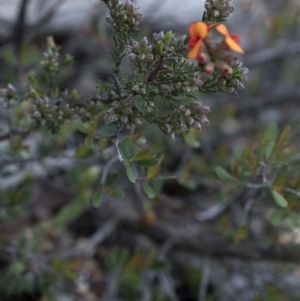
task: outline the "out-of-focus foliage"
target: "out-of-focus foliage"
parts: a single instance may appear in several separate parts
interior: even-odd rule
[[[230,0],[205,1],[205,15],[190,27],[189,37],[178,37],[171,31],[155,33],[152,38],[143,37],[138,22],[143,16],[131,1],[102,0],[110,14],[107,20],[112,28],[103,44],[103,31],[93,21],[77,53],[66,54],[64,41],[60,48],[51,36],[44,47],[36,39],[28,43],[21,37],[13,39],[1,48],[0,193],[0,294],[3,300],[134,300],[279,301],[300,299],[299,272],[293,263],[300,261],[299,233],[300,168],[299,151],[299,127],[292,114],[289,120],[286,113],[300,110],[294,96],[286,86],[280,100],[273,91],[278,91],[268,75],[255,69],[255,53],[249,61],[260,81],[251,76],[248,88],[239,97],[231,93],[242,86],[248,72],[231,52],[239,43],[222,27],[215,27],[214,22],[224,22],[234,10]],[[294,27],[280,13],[270,21],[272,30],[265,29],[271,39]],[[90,96],[85,94],[82,74],[87,70],[97,78],[98,85]],[[91,45],[102,51],[87,60],[81,59],[82,50]],[[273,90],[264,95],[260,89],[269,83]],[[201,126],[209,123],[206,116],[210,111],[210,126],[199,132]],[[196,48],[195,62],[186,58]],[[219,44],[214,41],[218,29],[221,34]],[[265,63],[271,68],[272,52]],[[212,110],[198,101],[211,104]],[[205,36],[198,36],[204,27]],[[112,71],[105,73],[110,63]],[[286,66],[282,60],[282,73]]]

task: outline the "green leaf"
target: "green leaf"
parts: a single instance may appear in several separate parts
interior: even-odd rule
[[[131,153],[133,157],[138,153],[139,149],[137,146],[133,145],[131,147]]]
[[[271,142],[268,142],[265,148],[265,155],[267,159],[269,158],[272,153],[272,152],[274,148],[275,142],[273,141],[269,141]]]
[[[133,183],[137,182],[136,181],[135,175],[134,174],[130,166],[130,165],[126,166],[125,166],[128,179]]]
[[[291,127],[290,126],[286,126],[281,132],[278,138],[277,143],[279,145],[286,140],[291,130]]]
[[[89,134],[90,132],[90,130],[86,128],[83,122],[79,120],[76,120],[75,123],[75,125],[77,129],[78,130],[83,133],[85,134]]]
[[[216,167],[214,171],[216,176],[217,176],[217,178],[225,182],[230,182],[234,181],[234,177],[231,176],[226,170],[221,167]]]
[[[276,123],[273,123],[269,124],[269,125],[267,129],[266,134],[267,141],[275,141],[277,139],[278,133],[279,132],[278,127]]]
[[[274,226],[276,226],[282,221],[284,213],[286,213],[282,210],[281,210],[277,209],[279,210],[274,210],[271,215],[270,220],[271,224]]]
[[[188,133],[183,135],[184,137],[184,142],[188,145],[194,148],[196,148],[200,147],[200,143],[195,136],[195,132],[193,131],[189,131]]]
[[[116,188],[111,192],[108,194],[111,195],[111,196],[116,198],[121,199],[125,197],[125,193],[122,189],[118,188]]]
[[[287,207],[288,203],[286,199],[285,199],[283,195],[282,195],[278,192],[276,190],[272,190],[272,195],[275,201],[279,206],[283,207]]]
[[[117,131],[120,125],[119,122],[115,122],[107,124],[100,129],[98,130],[98,134],[101,135],[112,135],[116,134]]]
[[[149,198],[153,198],[155,197],[155,193],[148,183],[147,182],[143,182],[142,185],[144,191],[147,195]]]
[[[147,177],[148,179],[152,179],[157,176],[161,168],[160,164],[153,166],[148,168],[147,171]]]
[[[124,136],[122,140],[119,145],[122,152],[125,158],[128,158],[130,156],[131,144],[130,137],[128,136]]]
[[[85,139],[85,145],[87,148],[91,148],[91,147],[93,143],[94,137],[92,135],[88,135]]]
[[[141,148],[143,149],[139,149],[135,154],[131,160],[133,161],[140,160],[145,160],[150,159],[156,156],[150,152],[152,151],[148,148]]]
[[[60,227],[64,224],[70,222],[74,220],[87,208],[86,195],[82,194],[77,194],[77,196],[72,201],[69,205],[64,206],[56,215],[53,221],[54,228],[55,227]]]
[[[160,162],[160,160],[156,158],[151,158],[153,159],[145,160],[139,160],[133,161],[133,163],[139,166],[144,167],[150,167],[158,165]]]
[[[169,43],[174,35],[175,34],[171,32],[173,31],[167,31],[169,32],[165,33],[165,35],[163,39],[164,44],[165,44]]]
[[[92,205],[96,208],[100,207],[103,202],[103,196],[104,196],[102,191],[97,191],[99,192],[96,192],[92,198]]]

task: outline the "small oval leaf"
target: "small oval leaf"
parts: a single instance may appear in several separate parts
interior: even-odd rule
[[[275,190],[272,190],[272,195],[275,201],[279,206],[283,207],[287,207],[288,203],[286,199],[281,194]]]
[[[76,120],[75,123],[75,125],[77,129],[78,130],[83,133],[85,134],[89,134],[90,132],[90,130],[86,128],[83,122],[79,120]]]
[[[87,148],[91,148],[91,147],[93,143],[94,137],[92,135],[88,135],[85,139],[85,145]]]
[[[280,209],[273,211],[270,217],[270,221],[273,226],[278,226],[281,221],[282,221],[284,214],[284,210]]]
[[[228,172],[224,169],[223,168],[218,166],[219,167],[216,167],[214,171],[216,176],[221,180],[226,182],[233,181],[234,181],[234,177],[231,176],[229,172]]]
[[[136,181],[135,175],[134,174],[130,166],[130,165],[126,166],[125,166],[128,179],[133,183],[137,182]]]
[[[110,193],[109,193],[110,195],[116,198],[121,199],[125,197],[125,193],[122,189],[116,188]]]
[[[265,148],[265,155],[267,159],[269,158],[272,153],[272,152],[274,148],[275,142],[273,141],[269,141],[271,142],[268,142]]]
[[[131,145],[130,137],[128,136],[124,136],[122,140],[119,145],[122,152],[125,158],[129,158],[130,155]]]
[[[270,123],[268,127],[266,132],[267,140],[268,141],[275,141],[277,138],[279,130],[278,131],[278,126],[277,124],[273,122],[274,123]]]
[[[143,182],[142,185],[144,191],[147,195],[149,198],[153,198],[155,197],[155,193],[148,183],[147,182]]]
[[[159,163],[158,165],[153,166],[148,168],[147,171],[147,177],[148,179],[152,179],[158,175],[160,171],[161,167]]]
[[[116,134],[117,131],[120,125],[119,122],[112,122],[114,123],[110,123],[105,125],[100,129],[98,130],[98,134],[101,135],[112,135]]]
[[[103,192],[101,191],[97,191],[99,192],[96,192],[92,198],[92,204],[95,208],[99,208],[103,202]]]
[[[151,150],[148,148],[142,148],[137,151],[132,159],[132,161],[141,160],[145,160],[153,158],[156,155],[151,154]]]

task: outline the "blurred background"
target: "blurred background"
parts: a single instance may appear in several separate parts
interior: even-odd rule
[[[202,256],[176,250],[168,257],[167,253],[172,247],[172,240],[157,241],[146,231],[137,231],[131,224],[117,230],[113,219],[123,210],[129,217],[134,211],[130,206],[140,195],[121,181],[130,194],[121,205],[110,198],[110,204],[98,210],[89,206],[73,208],[73,216],[65,220],[61,210],[73,200],[77,183],[74,178],[90,174],[95,166],[94,161],[81,164],[64,157],[52,157],[45,155],[43,162],[23,162],[10,165],[9,171],[0,181],[1,194],[24,189],[20,186],[29,171],[35,176],[29,187],[31,193],[21,211],[13,211],[7,223],[5,213],[0,220],[0,229],[4,234],[0,242],[18,246],[22,241],[18,234],[23,233],[33,250],[26,254],[39,266],[29,265],[17,284],[9,289],[11,295],[2,298],[6,301],[41,300],[45,301],[108,300],[249,301],[300,301],[300,272],[298,266],[292,262],[283,265],[263,260],[243,260],[239,258],[211,258],[209,252]],[[184,233],[198,231],[199,238],[215,232],[233,236],[235,242],[243,239],[244,224],[239,217],[246,211],[244,204],[230,205],[223,217],[197,223],[190,219],[190,213],[199,210],[205,210],[227,198],[231,192],[221,193],[212,172],[215,166],[230,166],[230,158],[236,149],[250,148],[260,141],[262,134],[270,123],[275,122],[281,129],[288,125],[292,127],[291,138],[295,146],[299,148],[300,136],[299,116],[300,112],[300,0],[267,0],[263,1],[237,0],[232,3],[237,8],[228,21],[228,27],[232,33],[238,33],[245,55],[238,57],[250,71],[244,90],[235,95],[204,95],[199,97],[202,103],[211,107],[210,126],[204,128],[199,136],[200,149],[190,150],[182,143],[165,137],[161,132],[154,132],[158,147],[165,150],[165,173],[181,174],[181,181],[166,182],[162,189],[164,197],[155,203],[155,214],[163,221],[176,226],[175,230]],[[52,35],[62,54],[71,53],[75,61],[61,82],[61,89],[77,89],[83,98],[96,94],[99,79],[106,81],[112,75],[111,46],[111,31],[105,19],[108,13],[103,3],[97,0],[0,0],[0,89],[12,82],[20,90],[28,70],[36,70],[46,46],[46,37]],[[204,1],[156,0],[135,1],[144,15],[136,41],[155,32],[172,30],[177,36],[186,35],[188,23],[202,19]],[[274,230],[268,217],[273,208],[266,202],[254,207],[249,224],[254,241],[282,241],[290,243],[299,243],[299,228],[289,222],[278,230]],[[45,148],[50,147],[69,151],[75,140],[83,139],[77,135],[70,143],[68,139],[43,141],[41,136],[34,136],[26,142],[33,150],[39,143]],[[43,288],[20,289],[43,270],[43,264],[49,261],[63,276],[44,277]],[[7,110],[0,109],[0,127],[6,131],[8,122]],[[156,266],[146,269],[151,252],[158,249]],[[145,127],[145,131],[150,141],[154,139],[152,128]],[[37,225],[44,230],[41,241],[36,237]],[[61,226],[49,230],[46,225],[53,220]],[[35,253],[33,245],[43,244],[45,248],[39,253]],[[0,140],[1,153],[5,148],[6,143]],[[0,269],[6,267],[5,260],[0,260]],[[7,166],[3,156],[0,167]],[[130,71],[131,66],[126,66],[124,72]],[[293,209],[299,213],[299,204]],[[162,292],[156,292],[156,287],[160,287]],[[57,221],[55,215],[61,212]],[[125,261],[118,265],[118,259]],[[120,266],[126,271],[121,273]],[[293,201],[300,201],[295,196]]]

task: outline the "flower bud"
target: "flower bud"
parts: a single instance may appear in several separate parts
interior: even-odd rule
[[[138,41],[133,40],[132,43],[133,48],[135,49],[139,49],[140,47],[140,43],[136,42]]]
[[[210,123],[208,119],[204,116],[201,116],[200,119],[200,123],[206,125],[208,125]]]
[[[239,83],[240,83],[238,79],[236,78],[232,78],[229,82],[232,86],[236,88],[239,87]]]
[[[146,57],[147,56],[143,53],[142,53],[138,55],[139,60],[143,61]]]
[[[177,43],[177,39],[174,37],[172,37],[170,42],[170,46],[175,47]]]
[[[162,31],[158,33],[154,33],[153,36],[155,42],[156,42],[160,41],[164,39],[164,32]]]
[[[211,3],[207,2],[206,1],[205,5],[204,5],[206,10],[208,11],[212,9],[212,7]]]
[[[35,118],[40,119],[41,117],[41,113],[39,111],[35,111],[33,115]]]
[[[204,64],[210,61],[210,57],[208,53],[204,52],[200,52],[196,58],[198,62]]]
[[[129,45],[127,45],[126,44],[125,49],[128,54],[131,54],[133,50],[133,47]]]
[[[152,51],[152,47],[150,44],[148,47],[147,45],[146,51],[147,53],[151,53]]]
[[[249,69],[247,68],[242,68],[241,71],[243,75],[247,74],[249,71]]]
[[[124,108],[122,112],[123,115],[132,115],[132,110],[129,108]]]
[[[229,6],[229,8],[228,6],[226,10],[230,12],[231,13],[233,13],[235,11],[235,7],[231,6]]]
[[[149,54],[146,54],[146,58],[149,60],[153,60],[153,55],[151,53],[147,53]]]
[[[219,17],[220,13],[218,12],[220,11],[214,10],[212,12],[213,17],[215,18]]]
[[[126,123],[128,123],[128,116],[127,115],[123,115],[120,117],[120,121],[125,124]]]
[[[220,61],[216,61],[215,64],[216,69],[217,69],[222,72],[226,74],[229,73],[230,68],[231,69],[229,65],[224,61],[218,60]]]
[[[201,130],[201,126],[200,122],[196,121],[195,121],[192,126],[194,128],[197,130]]]
[[[148,41],[146,37],[145,37],[141,40],[140,45],[142,48],[147,48],[148,44]]]
[[[106,20],[108,23],[113,24],[114,22],[114,21],[111,17],[107,17]]]
[[[143,14],[141,13],[136,13],[134,16],[134,17],[136,20],[140,20],[143,16]]]
[[[193,118],[190,116],[189,115],[186,119],[186,123],[189,125],[192,125],[194,122],[195,121],[194,118]]]
[[[111,122],[115,122],[119,120],[119,115],[115,114],[112,114],[114,115],[110,115],[108,118],[108,121]]]
[[[136,54],[132,53],[128,55],[129,59],[134,60],[136,60],[137,56]]]
[[[119,109],[121,106],[120,102],[119,101],[115,101],[112,103],[112,107],[115,109]]]
[[[230,16],[230,12],[227,10],[223,10],[220,15],[220,16],[224,18],[228,18]]]
[[[192,102],[190,105],[190,107],[192,111],[196,111],[201,108],[202,108],[202,104],[199,102]]]
[[[244,89],[244,85],[240,82],[239,83],[239,87],[237,88],[241,89]]]
[[[239,80],[242,81],[246,81],[247,79],[247,75],[242,74],[242,75],[239,76]]]
[[[211,75],[213,73],[215,66],[213,62],[209,62],[205,65],[204,70],[207,75]]]
[[[227,7],[226,3],[222,2],[224,3],[219,4],[218,8],[219,10],[223,10]]]
[[[138,92],[140,91],[140,86],[139,85],[135,85],[132,89],[133,91]]]

